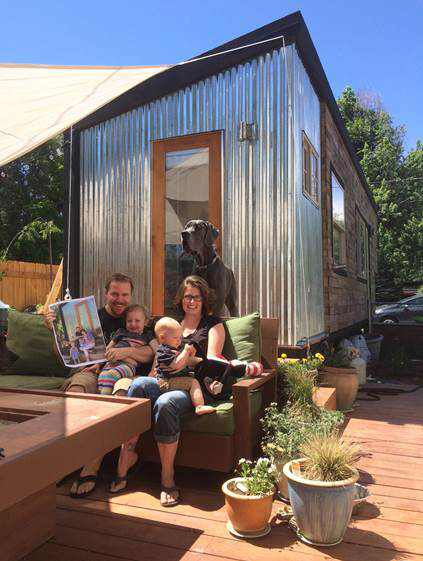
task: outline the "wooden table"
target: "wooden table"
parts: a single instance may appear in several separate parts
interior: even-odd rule
[[[44,391],[10,390],[0,389],[0,448],[4,448],[4,458],[0,458],[0,561],[16,561],[52,537],[55,529],[55,483],[66,475],[116,447],[129,438],[150,428],[151,420],[151,400]]]

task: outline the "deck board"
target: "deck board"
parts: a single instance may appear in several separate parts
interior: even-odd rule
[[[93,495],[87,499],[75,500],[68,497],[70,479],[57,489],[57,531],[55,537],[27,557],[25,561],[110,561],[169,560],[246,561],[252,559],[259,561],[313,561],[338,559],[344,561],[423,561],[423,391],[386,397],[376,402],[362,401],[346,423],[345,436],[361,442],[368,455],[359,462],[361,481],[369,484],[372,496],[358,517],[353,518],[341,545],[327,549],[310,547],[300,542],[286,524],[273,517],[271,534],[257,540],[238,540],[227,533],[224,501],[220,488],[225,475],[197,470],[177,470],[177,476],[181,491],[181,504],[171,510],[161,507],[159,501],[159,478],[157,466],[146,464],[139,479],[127,493],[117,496],[108,496],[103,482]],[[275,502],[273,512],[275,516],[280,504]]]

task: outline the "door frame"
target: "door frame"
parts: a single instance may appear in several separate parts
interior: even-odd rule
[[[221,203],[222,197],[221,193],[222,179],[222,131],[209,132],[169,138],[152,142],[152,177],[151,230],[151,272],[152,285],[151,306],[153,315],[164,315],[164,255],[165,233],[165,202],[166,184],[165,163],[166,153],[188,150],[198,148],[209,148],[209,202],[208,213],[209,221],[221,231]],[[216,244],[219,254],[221,249],[221,235]]]

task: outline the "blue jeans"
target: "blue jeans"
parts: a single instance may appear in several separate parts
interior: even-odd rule
[[[141,376],[134,380],[128,391],[128,397],[138,397],[151,399],[153,410],[153,433],[157,442],[170,443],[176,442],[179,438],[180,432],[180,416],[193,411],[193,405],[188,391],[176,390],[161,394],[159,385],[155,377]]]

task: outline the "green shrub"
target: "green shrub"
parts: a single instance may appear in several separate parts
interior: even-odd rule
[[[283,456],[288,461],[299,457],[301,446],[318,434],[331,434],[342,424],[344,417],[341,412],[321,410],[313,406],[306,406],[296,403],[287,405],[281,411],[274,403],[265,410],[265,415],[261,421],[264,433],[262,445],[263,450],[272,460],[277,455]]]
[[[347,349],[340,349],[333,353],[334,354],[329,354],[325,359],[324,366],[327,366],[337,368],[351,368],[351,360],[350,355]]]

